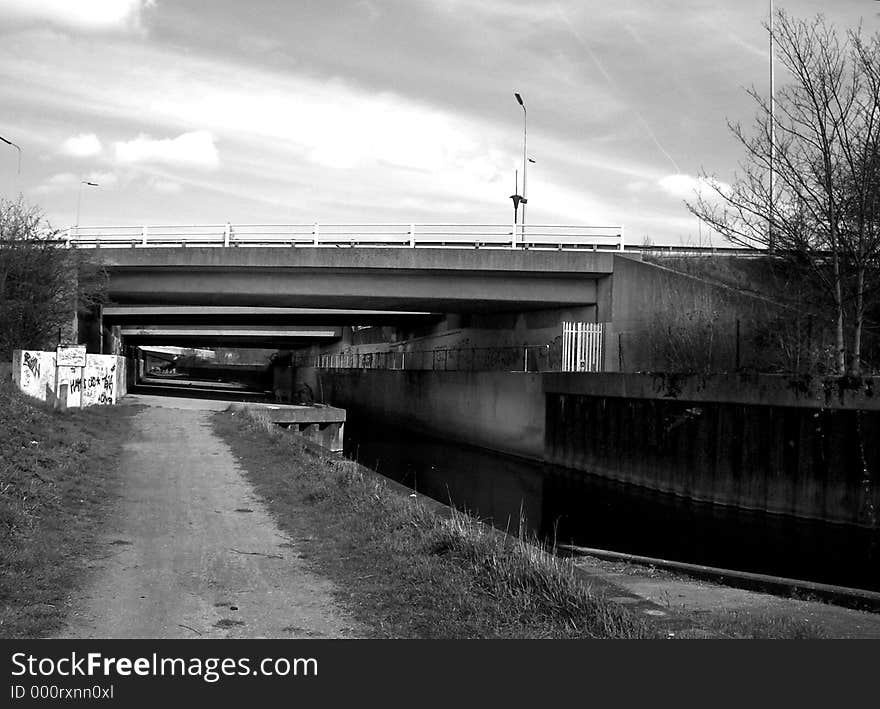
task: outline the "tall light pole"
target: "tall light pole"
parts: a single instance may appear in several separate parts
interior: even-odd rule
[[[1,136],[0,137],[0,141],[9,145],[15,148],[18,152],[18,164],[17,173],[20,177],[21,157],[21,148],[17,145],[11,141]]]
[[[515,98],[523,110],[523,186],[522,197],[520,201],[522,205],[522,216],[521,221],[523,237],[525,233],[527,194],[527,165],[528,161],[527,156],[527,114],[525,105],[520,93],[515,92]]]
[[[97,187],[101,186],[99,184],[91,181],[81,180],[79,188],[79,192],[77,206],[77,210],[75,226],[79,226],[80,214],[82,191],[83,185]]]
[[[776,147],[775,142],[775,80],[774,57],[774,1],[770,0],[769,45],[770,99],[770,153],[769,176],[769,209],[768,238],[768,250],[772,252],[774,248],[774,193],[775,179],[774,168]]]

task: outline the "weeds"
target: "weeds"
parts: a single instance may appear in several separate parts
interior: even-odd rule
[[[592,592],[577,576],[570,562],[553,556],[533,539],[506,535],[458,511],[446,516],[355,462],[338,458],[273,425],[264,412],[255,409],[233,414],[219,413],[214,424],[242,461],[250,479],[284,529],[293,535],[310,538],[306,556],[337,583],[340,599],[378,637],[464,637],[627,638],[656,637],[654,631],[642,618]]]
[[[15,389],[11,382],[3,380],[0,384],[0,637],[9,638],[41,637],[56,629],[63,620],[70,594],[81,578],[84,558],[94,551],[94,534],[113,493],[111,470],[125,427],[125,419],[114,406],[62,413],[52,412]]]
[[[804,620],[784,615],[773,614],[768,612],[757,613],[731,610],[703,614],[700,620],[703,626],[727,638],[744,639],[822,639],[827,637],[826,633],[820,628]]]
[[[650,634],[644,624],[620,606],[594,594],[577,575],[571,563],[545,551],[537,539],[520,536],[513,538],[503,535],[461,512],[453,511],[451,518],[443,521],[429,533],[427,545],[431,553],[451,555],[467,566],[477,582],[488,595],[506,604],[524,620],[537,617],[564,624],[575,634],[590,637],[643,637]]]

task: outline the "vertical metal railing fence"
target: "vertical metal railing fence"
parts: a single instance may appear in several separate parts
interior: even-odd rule
[[[604,323],[571,322],[565,321],[563,325],[562,371],[579,372],[599,372],[604,370]]]
[[[515,371],[528,372],[553,371],[558,368],[558,358],[553,358],[550,344],[504,347],[450,347],[405,351],[401,350],[370,352],[346,352],[331,354],[309,355],[292,358],[293,366],[314,366],[327,369],[374,369],[452,371]]]

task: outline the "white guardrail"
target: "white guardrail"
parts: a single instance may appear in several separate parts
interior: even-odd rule
[[[313,247],[483,248],[624,251],[624,226],[599,226],[464,224],[338,224],[242,225],[225,223],[219,225],[93,226],[74,226],[63,232],[67,247],[129,248],[203,246],[226,247],[250,246]]]

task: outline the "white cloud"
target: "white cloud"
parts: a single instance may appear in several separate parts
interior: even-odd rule
[[[716,194],[719,189],[724,193],[731,188],[728,184],[711,178],[697,177],[685,174],[672,174],[660,179],[657,184],[670,195],[684,199],[702,196],[709,198]]]
[[[3,91],[6,77],[18,96],[63,111],[99,105],[101,118],[141,122],[147,105],[153,130],[178,131],[184,126],[200,126],[204,132],[198,159],[171,158],[172,148],[185,148],[145,136],[115,145],[116,160],[126,163],[197,164],[210,167],[219,163],[210,135],[223,140],[225,168],[247,167],[254,175],[264,173],[268,162],[280,164],[280,179],[327,180],[327,168],[348,172],[359,185],[365,181],[355,173],[368,170],[369,182],[387,199],[387,188],[424,188],[429,195],[447,189],[460,194],[465,181],[476,183],[469,197],[504,204],[510,192],[520,141],[518,122],[486,120],[466,113],[451,113],[444,106],[411,99],[391,91],[376,93],[342,79],[325,80],[258,69],[184,55],[160,53],[146,46],[107,49],[108,62],[94,69],[94,80],[84,84],[79,80],[88,60],[78,47],[66,45],[70,56],[63,67],[46,67],[32,61],[27,68],[28,82],[23,85],[0,64],[0,101],[13,90]],[[574,176],[589,168],[655,181],[659,177],[652,167],[615,155],[598,154],[591,144],[544,136],[538,157],[546,171],[551,164]],[[56,85],[77,85],[74,96],[55,90]],[[340,193],[351,194],[338,175],[332,178]],[[382,174],[393,176],[381,192],[376,176]],[[555,181],[566,182],[560,173]],[[414,183],[416,172],[423,177]]]
[[[557,10],[559,3],[511,2],[507,0],[482,0],[478,3],[473,3],[466,0],[431,0],[437,9],[451,14],[466,13],[478,13],[496,20],[517,20],[529,24],[537,22],[555,20],[561,10]],[[572,7],[578,8],[575,2]]]
[[[71,137],[64,141],[61,147],[62,153],[74,157],[89,157],[97,155],[102,152],[102,146],[100,141],[95,134],[80,134]]]
[[[119,182],[118,176],[112,172],[91,172],[83,179],[96,183],[100,186],[106,188],[116,187]]]
[[[119,184],[119,178],[114,172],[95,172],[79,175],[68,172],[52,174],[34,189],[37,194],[50,194],[75,191],[79,189],[82,181],[92,182],[103,188],[113,188]]]
[[[157,192],[164,194],[177,194],[181,192],[183,187],[180,183],[172,180],[158,178],[154,178],[149,181],[151,188]]]
[[[154,0],[4,0],[3,5],[3,12],[6,18],[27,23],[48,23],[77,30],[94,31],[129,31],[142,29],[143,11],[154,4]]]
[[[166,195],[184,191],[194,200],[173,200],[175,213],[203,218],[208,209],[220,210],[224,218],[263,220],[447,221],[502,222],[512,218],[513,177],[522,155],[519,117],[489,118],[390,91],[376,92],[351,80],[316,78],[166,51],[141,43],[124,46],[108,42],[104,50],[105,61],[96,67],[78,41],[64,38],[64,62],[49,66],[34,59],[14,71],[0,61],[0,103],[12,96],[58,115],[72,114],[79,125],[101,120],[127,138],[118,143],[105,142],[104,151],[122,180],[117,199],[106,203],[107,210],[123,213],[125,219],[156,220],[149,212]],[[566,222],[611,224],[630,221],[652,202],[668,211],[671,201],[658,183],[665,174],[641,158],[615,152],[616,143],[539,133],[534,145],[538,164],[529,167],[529,222],[533,224]],[[644,183],[638,204],[618,205],[624,180]],[[185,167],[217,168],[221,161],[217,151],[222,141],[222,170],[192,170]],[[229,207],[225,199],[230,193],[242,198]],[[209,205],[201,213],[190,205]],[[0,49],[1,59],[15,48]]]
[[[72,173],[56,173],[42,182],[34,191],[39,194],[48,194],[60,192],[75,188],[79,183],[81,178]]]
[[[246,52],[257,54],[270,54],[283,49],[285,45],[281,40],[262,36],[252,35],[240,37],[237,42],[239,47]]]
[[[216,169],[219,165],[219,155],[213,134],[207,131],[195,131],[182,134],[172,139],[155,139],[144,133],[129,141],[115,143],[115,155],[118,162],[131,164],[139,163],[160,164],[207,169]]]

